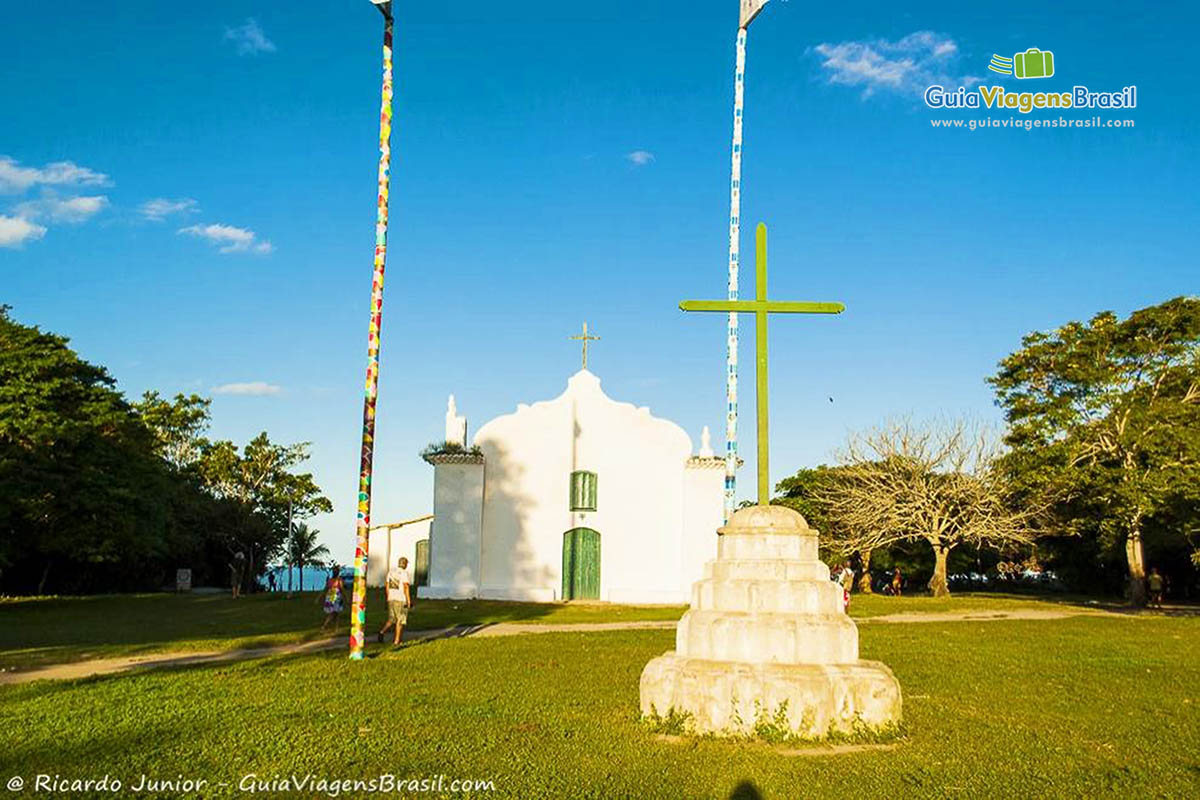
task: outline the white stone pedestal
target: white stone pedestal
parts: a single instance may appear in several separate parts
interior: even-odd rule
[[[755,506],[737,511],[719,532],[718,557],[705,565],[705,577],[693,585],[691,606],[677,626],[676,649],[648,662],[640,679],[640,705],[643,715],[687,714],[687,728],[696,733],[751,734],[758,723],[782,727],[805,739],[898,723],[901,715],[901,690],[892,672],[883,663],[859,660],[857,628],[844,611],[841,585],[831,582],[828,569],[818,558],[818,535],[797,512],[782,506]]]

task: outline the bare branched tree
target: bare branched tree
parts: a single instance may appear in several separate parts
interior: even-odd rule
[[[1006,552],[1032,543],[1037,531],[1032,524],[1039,509],[1015,509],[1001,474],[994,466],[999,451],[985,428],[960,419],[915,426],[910,420],[898,420],[850,438],[834,480],[824,483],[818,498],[828,520],[831,544],[844,552],[866,553],[898,542],[926,540],[933,549],[936,568],[928,586],[934,595],[948,595],[946,564],[949,553],[958,545],[990,546]]]

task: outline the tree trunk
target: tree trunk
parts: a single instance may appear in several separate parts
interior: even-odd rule
[[[935,597],[950,596],[947,579],[947,559],[950,548],[934,544],[933,548],[935,556],[935,570],[928,584],[928,588]]]
[[[40,596],[44,594],[45,587],[51,566],[52,560],[48,558],[41,576],[36,593]]]
[[[869,570],[872,552],[869,548],[860,553],[862,573],[859,580],[859,592],[863,594],[872,594],[871,576]]]
[[[1131,604],[1136,607],[1145,607],[1147,600],[1145,578],[1144,556],[1142,542],[1140,534],[1140,522],[1135,522],[1128,536],[1126,543],[1126,551],[1129,574],[1129,595]]]
[[[290,563],[288,565],[288,588],[287,597],[290,599],[293,595],[293,582],[294,564]]]

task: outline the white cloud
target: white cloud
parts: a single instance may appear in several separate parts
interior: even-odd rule
[[[244,24],[235,28],[226,28],[224,40],[234,42],[238,53],[242,55],[255,55],[261,53],[271,53],[277,51],[274,43],[268,39],[254,18],[248,18]]]
[[[51,213],[52,218],[57,221],[74,222],[82,222],[99,212],[109,203],[106,196],[77,196],[63,200],[56,201]]]
[[[221,224],[209,224],[207,225],[193,225],[179,229],[178,233],[192,235],[201,238],[218,247],[220,253],[243,253],[266,254],[272,252],[273,247],[269,241],[259,239],[252,230]]]
[[[109,176],[86,167],[82,167],[70,161],[56,162],[50,163],[40,168],[20,165],[17,161],[7,156],[0,156],[0,192],[9,193],[18,193],[23,192],[36,185],[62,185],[105,186],[112,185]]]
[[[139,207],[139,211],[145,219],[153,221],[162,221],[168,216],[195,211],[198,205],[196,200],[189,198],[170,199],[164,198],[155,198],[145,202]]]
[[[896,41],[881,39],[818,44],[813,50],[823,58],[822,65],[829,83],[863,87],[863,98],[868,97],[881,90],[907,95],[922,92],[932,83],[970,86],[981,81],[977,77],[955,75],[958,58],[958,46],[951,38],[929,31],[917,31]]]
[[[210,390],[215,394],[250,396],[267,396],[280,394],[283,390],[280,386],[260,381],[240,383],[229,383],[214,387]]]
[[[108,204],[108,198],[102,195],[88,196],[77,196],[62,198],[52,191],[46,191],[40,199],[23,202],[14,209],[20,217],[31,220],[44,219],[61,223],[80,223],[86,221],[104,209]]]
[[[12,217],[0,214],[0,247],[16,248],[27,241],[40,239],[46,232],[46,228],[19,217]]]
[[[644,166],[654,161],[655,157],[653,153],[645,150],[634,150],[626,155],[626,159],[638,166]]]

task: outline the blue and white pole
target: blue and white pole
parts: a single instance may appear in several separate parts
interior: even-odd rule
[[[728,301],[738,300],[741,171],[744,81],[747,29],[769,0],[739,0],[739,25],[736,43],[736,54],[730,196],[728,278]],[[724,499],[725,521],[729,520],[736,507],[736,471],[738,463],[737,432],[738,408],[738,313],[729,312],[727,326],[727,376],[726,441]]]
[[[738,300],[739,272],[740,196],[744,77],[747,29],[740,26],[737,33],[731,166],[727,300],[734,301]],[[725,518],[726,522],[735,510],[736,494],[738,395],[738,368],[739,314],[730,311],[727,323],[727,376],[726,443],[724,493]]]

